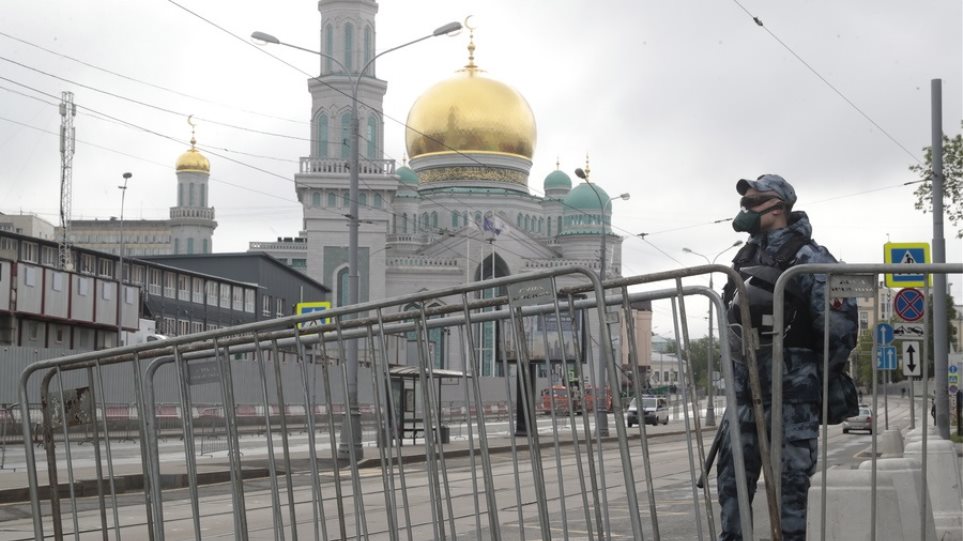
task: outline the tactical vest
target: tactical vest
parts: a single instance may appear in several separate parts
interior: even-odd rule
[[[733,260],[733,268],[741,275],[746,287],[752,328],[758,330],[760,346],[770,346],[773,339],[773,292],[777,280],[784,270],[796,263],[796,255],[801,247],[809,243],[808,239],[801,235],[794,235],[772,256],[757,244],[749,243],[738,252]],[[813,336],[807,296],[791,280],[785,289],[783,321],[783,343],[785,347],[804,347],[812,349]],[[732,279],[725,285],[723,296],[727,306],[727,321],[741,338],[741,299]]]

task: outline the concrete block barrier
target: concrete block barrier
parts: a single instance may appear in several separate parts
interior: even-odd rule
[[[907,431],[904,437],[904,446],[912,443],[922,441],[923,427],[919,427]],[[937,431],[931,424],[926,429],[928,434],[927,438],[929,442],[939,438]]]
[[[937,533],[941,539],[956,540],[963,540],[963,488],[959,461],[953,442],[936,438],[927,442],[927,470],[926,474],[927,488],[933,507],[933,512]],[[904,451],[904,457],[922,462],[922,441],[907,444]]]
[[[903,442],[903,436],[899,430],[891,429],[883,432],[879,435],[877,443],[877,451],[881,456],[889,458],[902,458],[904,449]]]
[[[924,517],[926,527],[924,541],[938,541],[937,537],[932,506],[928,496],[922,493],[922,482],[921,463],[915,459],[901,458],[883,458],[877,460],[877,478],[889,478],[896,489],[899,505],[898,510],[877,507],[877,513],[891,513],[899,511],[903,540],[912,540],[921,538],[920,518],[921,514],[921,503],[926,500],[926,513]],[[872,461],[864,461],[859,466],[860,470],[871,471]]]
[[[870,540],[869,522],[871,498],[871,472],[866,470],[833,470],[828,474],[826,490],[826,541],[841,541]],[[892,512],[899,507],[899,497],[890,477],[877,476],[877,489],[876,541],[905,541],[902,536],[903,528],[900,523],[901,513]],[[822,473],[813,474],[808,496],[807,529],[807,540],[821,540]]]

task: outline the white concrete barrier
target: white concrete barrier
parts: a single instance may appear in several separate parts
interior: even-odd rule
[[[869,524],[871,493],[871,472],[866,470],[847,470],[835,469],[828,472],[826,492],[826,541],[871,541]],[[900,523],[901,513],[892,512],[899,507],[899,498],[891,477],[877,476],[877,495],[876,536],[874,541],[905,541],[902,536],[903,529]],[[812,475],[808,498],[807,527],[807,541],[821,539],[821,511],[822,493],[821,472]]]
[[[903,456],[903,438],[900,430],[890,429],[883,432],[879,435],[877,443],[877,452],[882,456],[889,458],[899,458]]]
[[[926,473],[927,489],[934,508],[933,512],[937,533],[941,539],[958,541],[963,539],[963,486],[961,486],[961,476],[960,465],[954,444],[947,440],[927,438],[927,469]],[[922,462],[922,441],[907,444],[904,450],[904,457]]]
[[[895,488],[899,503],[898,509],[889,509],[878,506],[877,513],[899,513],[903,539],[908,540],[921,539],[920,515],[922,498],[926,498],[926,514],[924,518],[926,525],[926,532],[925,541],[937,541],[936,531],[932,506],[927,495],[922,495],[921,463],[915,459],[901,458],[882,458],[877,460],[877,479],[888,477]],[[871,472],[872,461],[864,461],[859,465],[859,469]]]
[[[922,427],[918,427],[907,431],[904,437],[904,446],[914,442],[918,442],[922,440]],[[927,428],[928,437],[927,437],[928,441],[932,441],[935,439],[939,438],[937,431],[931,424]]]

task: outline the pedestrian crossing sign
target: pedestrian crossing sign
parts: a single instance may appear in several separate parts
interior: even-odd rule
[[[930,263],[930,251],[928,243],[885,243],[884,248],[884,262],[888,264],[925,264]],[[886,286],[892,288],[921,287],[928,287],[924,274],[901,274],[885,274],[885,280]],[[929,285],[932,285],[932,276],[930,276]]]

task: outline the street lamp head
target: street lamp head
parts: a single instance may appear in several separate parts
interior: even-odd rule
[[[455,21],[446,24],[438,28],[433,31],[432,35],[438,37],[436,36],[446,35],[459,30],[462,28],[462,23]]]
[[[584,171],[580,168],[576,168],[575,171],[574,171],[577,177],[584,180],[588,180],[588,179]]]
[[[691,249],[687,247],[683,247],[683,252],[688,253],[694,253]]]
[[[731,247],[737,247],[743,244],[743,242],[742,240],[738,240],[734,242]]]
[[[132,173],[128,172],[126,172],[122,174],[122,177],[126,180],[131,178],[132,177]]]
[[[628,192],[620,194],[619,198],[623,200],[629,200],[631,196],[630,195]]]
[[[272,35],[260,31],[256,31],[251,34],[252,39],[263,44],[280,44],[279,39]]]

